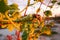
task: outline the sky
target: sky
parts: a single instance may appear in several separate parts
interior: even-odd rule
[[[8,0],[8,3],[9,5],[13,3],[17,3],[19,6],[19,8],[20,10],[24,9],[24,8],[27,4],[27,0]],[[60,16],[60,6],[56,5],[53,6],[55,7],[51,9],[52,12],[52,17],[54,17],[56,15]],[[39,7],[40,3],[38,3],[33,6],[28,8],[27,13],[28,14],[35,13],[37,12],[35,12],[38,7]],[[49,2],[49,0],[45,0],[44,3],[47,4],[45,5],[42,4],[41,8],[41,12],[38,13],[42,16],[43,16],[43,11],[42,10],[48,10],[51,8],[48,8],[46,9],[46,5],[47,5]],[[31,4],[32,3],[35,1],[31,0]],[[57,1],[59,2],[60,0]]]

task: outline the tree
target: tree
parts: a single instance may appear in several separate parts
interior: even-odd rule
[[[15,4],[8,5],[8,4],[7,0],[1,0],[0,3],[0,12],[4,14],[6,12],[4,11],[10,10],[14,10],[18,9],[18,5],[14,3]]]
[[[9,6],[8,6],[6,1],[2,0],[0,2],[0,12],[3,13],[8,10],[9,10]]]

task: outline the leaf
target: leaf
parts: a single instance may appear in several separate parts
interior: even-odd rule
[[[21,22],[24,22],[31,21],[33,18],[32,14],[30,14],[21,18],[20,19]]]
[[[53,5],[49,6],[47,7],[53,8]]]
[[[48,30],[44,32],[48,35],[51,35],[51,31],[49,30]]]
[[[8,0],[4,0],[4,1],[7,5],[8,1],[7,3]]]
[[[0,21],[3,20],[2,15],[0,12]]]
[[[21,23],[13,23],[15,24],[17,28],[14,29],[19,30],[20,30]]]
[[[33,0],[39,2],[43,2],[45,0]]]
[[[57,1],[58,0],[55,0],[51,1],[51,3],[55,4]]]
[[[8,24],[8,22],[3,21],[2,24],[5,25],[3,24]]]
[[[49,10],[48,10],[44,12],[45,16],[51,16],[52,14],[53,13]]]
[[[17,4],[15,3],[12,4],[8,6],[10,6],[10,10],[18,10],[19,9]]]
[[[12,15],[14,11],[15,13],[15,10],[14,10],[9,10],[9,14]]]
[[[48,29],[45,25],[41,30],[41,32],[43,32]]]
[[[10,7],[5,3],[8,3],[3,0],[1,0],[0,3],[0,12],[3,14],[5,14],[5,11],[9,10]]]
[[[13,16],[14,19],[18,19],[20,16],[19,12],[14,12],[12,16]]]
[[[32,24],[32,21],[28,21],[26,22],[28,25]]]
[[[7,27],[7,25],[3,25],[0,27],[5,28]]]
[[[44,26],[41,31],[43,33],[41,34],[51,35],[51,30],[45,26]]]
[[[13,25],[10,24],[9,23],[7,28],[10,32],[14,29]]]
[[[54,26],[54,22],[51,22],[50,25],[53,26]]]
[[[1,0],[0,3],[0,12],[3,14],[5,14],[5,11],[13,9],[11,10],[17,10],[18,9],[18,5],[16,4],[8,5],[7,6],[8,2],[7,0]]]
[[[59,5],[60,5],[60,2],[56,3]]]
[[[27,40],[28,36],[28,33],[25,31],[24,31],[22,36],[22,40]]]
[[[19,23],[20,21],[21,20],[17,19],[13,21]]]
[[[42,27],[44,27],[44,22],[41,22],[40,25]]]
[[[53,31],[52,32],[52,36],[54,34],[59,34],[57,32]]]

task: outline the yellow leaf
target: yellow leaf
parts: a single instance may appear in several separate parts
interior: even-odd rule
[[[44,27],[44,22],[43,22],[39,25],[42,27]]]
[[[16,26],[17,24],[17,28],[20,28],[21,24],[22,23],[15,23]]]
[[[38,38],[39,34],[35,34],[34,36],[34,40],[38,40]]]
[[[33,28],[31,28],[31,33],[33,34],[35,29]]]
[[[23,24],[19,23],[15,23],[15,24],[17,28],[14,29],[21,31],[19,30],[21,30],[21,25]]]
[[[8,27],[7,28],[10,32],[13,31],[14,28],[12,24],[8,24]]]
[[[30,28],[34,27],[33,26],[33,24],[30,24]]]
[[[39,2],[43,2],[45,0],[36,0]]]
[[[0,20],[4,19],[2,18],[2,14],[0,12]]]
[[[47,35],[51,35],[51,31],[47,31],[46,33]]]
[[[18,19],[16,18],[20,19],[21,18],[21,14],[17,11],[15,11],[12,15],[14,19]]]
[[[44,32],[45,34],[50,35],[51,35],[51,30],[48,30]]]
[[[29,26],[27,25],[29,24],[25,23],[25,27]]]
[[[3,28],[7,27],[7,25],[2,25],[2,29]]]
[[[7,4],[8,3],[7,0],[4,0],[4,3]]]

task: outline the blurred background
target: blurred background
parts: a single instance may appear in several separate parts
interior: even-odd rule
[[[45,36],[46,39],[48,40],[60,40],[60,5],[55,4],[51,10],[52,11],[52,16],[50,17],[51,20],[49,20],[49,23],[50,21],[53,21],[55,24],[54,26],[56,27],[51,29],[53,29],[53,31],[56,31],[59,34],[53,35],[51,37],[47,37]],[[10,5],[14,3],[18,4],[18,7],[20,9],[19,11],[23,10],[26,6],[27,5],[27,0],[7,0],[8,1],[8,5]],[[8,29],[0,29],[0,36],[3,35],[2,37],[0,37],[0,40],[5,40],[5,39],[3,39],[3,36],[6,36],[6,35],[11,34],[11,35],[14,35],[15,32],[15,30],[12,31],[12,32],[9,32]],[[35,12],[37,8],[39,7],[40,4],[40,2],[36,3],[35,5],[31,6],[28,7],[27,12],[26,14],[32,14],[32,13],[37,13]],[[44,0],[44,2],[46,5],[42,4],[42,6],[41,6],[41,12],[39,12],[40,15],[43,16],[43,11],[45,11],[45,10],[50,10],[50,8],[48,7],[46,5],[48,5],[49,2],[49,0]],[[34,2],[33,0],[31,0],[31,4],[33,4]],[[60,2],[60,0],[57,0],[58,2]],[[46,9],[46,7],[48,8]],[[22,14],[23,15],[24,12]],[[52,4],[49,4],[52,5]],[[2,39],[1,39],[2,38]]]

